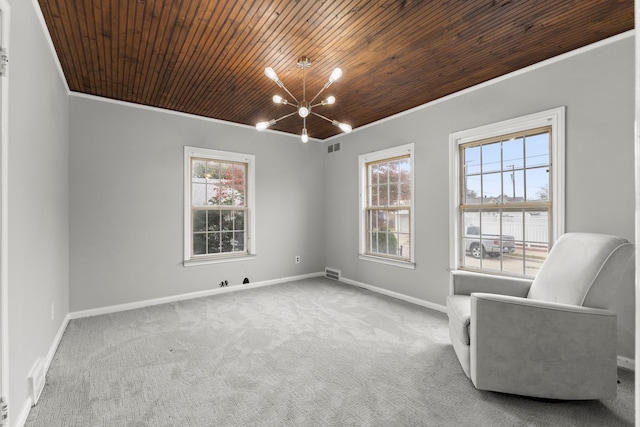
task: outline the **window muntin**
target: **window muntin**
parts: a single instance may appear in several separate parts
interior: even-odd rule
[[[415,268],[414,260],[415,254],[414,248],[413,187],[413,143],[365,154],[359,156],[360,178],[360,204],[361,208],[360,225],[360,259],[408,268]]]
[[[466,269],[495,272],[532,277],[546,257],[550,246],[553,226],[552,219],[552,165],[551,160],[552,144],[552,128],[544,127],[480,141],[467,142],[459,146],[459,168],[461,175],[459,214],[460,220],[459,266]]]
[[[185,264],[203,262],[215,262],[254,254],[253,223],[253,179],[254,157],[249,155],[189,147],[185,147],[185,192],[186,196],[185,217]]]

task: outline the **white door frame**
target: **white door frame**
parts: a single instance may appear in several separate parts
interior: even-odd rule
[[[640,304],[640,253],[638,250],[640,243],[640,35],[637,22],[638,24],[640,17],[640,0],[635,0],[635,20],[636,24],[635,37],[635,101],[635,133],[634,138],[635,160],[635,237],[636,251],[635,306],[635,353],[634,357],[636,369],[635,384],[635,425],[640,426],[640,379],[637,374],[637,368],[640,355],[640,317],[638,314],[638,308]]]
[[[7,259],[8,235],[7,216],[8,160],[7,156],[8,152],[8,66],[5,77],[0,77],[0,89],[1,93],[0,100],[0,395],[8,400],[8,371],[8,282]],[[8,59],[9,41],[10,8],[8,0],[0,0],[0,16],[1,22],[0,47],[4,49],[3,53]]]

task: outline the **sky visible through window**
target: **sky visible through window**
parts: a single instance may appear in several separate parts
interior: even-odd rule
[[[467,204],[494,202],[502,197],[501,203],[549,200],[549,131],[544,132],[470,147],[464,149],[465,184],[466,188],[465,195]]]

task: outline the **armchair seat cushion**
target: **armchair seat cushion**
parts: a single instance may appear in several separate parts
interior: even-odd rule
[[[471,315],[471,304],[469,295],[451,295],[447,297],[447,311],[451,332],[455,334],[464,345],[470,345],[470,334],[469,330]]]

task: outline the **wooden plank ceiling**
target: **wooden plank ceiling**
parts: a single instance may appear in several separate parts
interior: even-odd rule
[[[302,99],[301,70],[295,65],[299,56],[308,56],[313,66],[306,72],[308,99],[322,87],[334,67],[342,68],[344,76],[322,94],[336,96],[336,103],[313,110],[356,128],[541,61],[634,28],[634,0],[405,0],[401,1],[385,0],[273,0],[222,1],[208,0],[38,0],[68,84],[72,91],[250,125],[294,111],[291,107],[272,103],[273,94],[287,95],[263,74],[265,67],[271,66],[294,96]],[[341,131],[318,117],[310,117],[307,124],[311,138],[325,139]],[[271,128],[299,135],[303,120],[296,115],[279,122]]]

